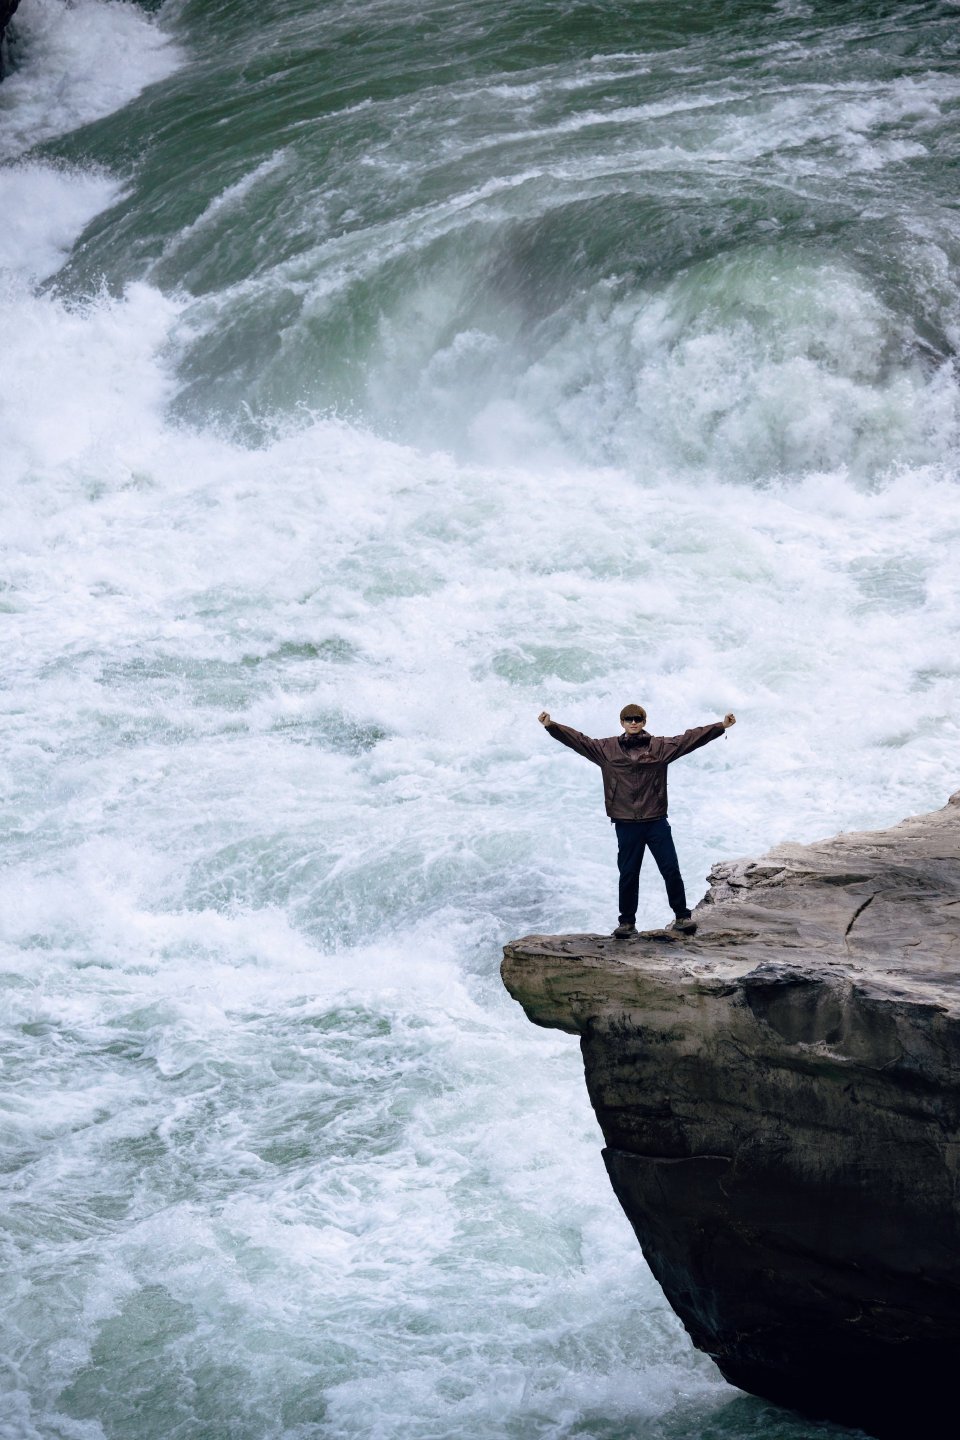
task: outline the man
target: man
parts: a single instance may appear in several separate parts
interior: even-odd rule
[[[629,704],[620,713],[622,736],[596,740],[552,720],[546,710],[537,717],[551,736],[599,766],[602,771],[606,812],[615,826],[618,842],[619,896],[619,923],[612,936],[620,940],[635,934],[640,872],[645,849],[649,848],[666,886],[668,902],[676,915],[670,929],[689,935],[697,930],[689,910],[667,814],[667,765],[720,736],[737,721],[731,712],[722,721],[690,729],[675,737],[654,737],[645,730],[646,712],[642,706]]]

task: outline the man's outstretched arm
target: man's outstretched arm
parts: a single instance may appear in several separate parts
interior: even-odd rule
[[[601,755],[599,742],[573,729],[552,720],[548,712],[542,711],[538,717],[539,721],[551,736],[594,763],[601,764]]]
[[[665,744],[670,748],[666,758],[671,761],[688,754],[724,734],[726,730],[736,723],[736,716],[729,711],[722,720],[705,726],[691,728],[679,735],[665,739]]]

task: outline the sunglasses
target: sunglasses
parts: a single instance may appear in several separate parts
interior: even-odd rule
[[[632,717],[625,717],[622,723],[632,725],[642,725],[644,722],[643,718],[630,716]]]

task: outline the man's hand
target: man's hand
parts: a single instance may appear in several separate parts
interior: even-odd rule
[[[551,717],[547,711],[542,711],[538,717],[540,723],[545,726],[551,723]]]
[[[731,711],[724,716],[722,723],[724,729],[727,729],[736,723],[736,717]]]

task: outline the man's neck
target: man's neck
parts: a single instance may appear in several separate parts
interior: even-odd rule
[[[620,738],[620,743],[628,748],[649,742],[649,734],[644,729],[634,734],[623,733]]]

